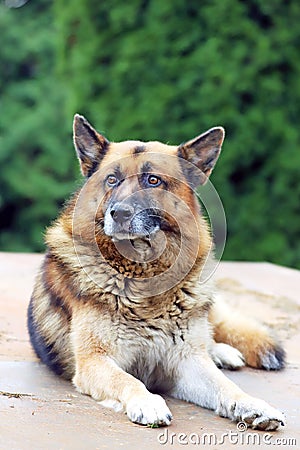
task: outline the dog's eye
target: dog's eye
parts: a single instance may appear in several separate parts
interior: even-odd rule
[[[155,175],[149,175],[147,179],[147,182],[149,186],[156,187],[160,185],[162,181],[161,178]]]
[[[112,175],[108,175],[106,179],[106,182],[108,186],[112,187],[117,185],[119,181],[117,177],[115,175],[111,174]]]

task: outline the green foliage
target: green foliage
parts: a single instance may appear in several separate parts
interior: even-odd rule
[[[51,11],[46,0],[37,2],[31,2],[21,9],[9,9],[0,3],[0,23],[1,35],[0,58],[0,162],[1,166],[0,181],[0,246],[2,250],[30,251],[43,249],[43,230],[56,215],[58,207],[73,187],[75,174],[70,133],[66,132],[62,109],[63,99],[62,90],[54,72],[54,52],[53,43],[55,35]]]
[[[2,247],[16,249],[39,248],[37,233],[45,221],[55,216],[56,209],[71,186],[75,161],[69,133],[73,112],[81,112],[112,141],[130,138],[145,140],[156,139],[175,144],[189,139],[212,126],[223,125],[227,132],[223,153],[212,176],[212,180],[224,204],[228,225],[228,238],[224,256],[228,259],[267,260],[300,268],[299,249],[300,185],[299,181],[300,139],[298,120],[300,109],[300,79],[299,38],[300,4],[297,0],[222,0],[171,0],[142,0],[98,2],[94,0],[54,0],[54,25],[48,3],[44,1],[30,2],[20,10],[10,11],[1,6],[0,25],[3,44],[0,50],[0,64],[6,69],[0,71],[0,94],[7,114],[0,118],[2,172],[0,178],[2,208],[9,213],[0,243]]]

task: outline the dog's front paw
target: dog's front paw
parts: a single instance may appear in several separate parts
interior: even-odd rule
[[[241,421],[245,422],[248,426],[254,429],[264,430],[267,431],[276,430],[280,425],[285,426],[285,417],[281,412],[267,404],[267,403],[261,400],[250,397],[248,400],[235,403],[233,407],[232,406],[233,419],[237,421]]]
[[[126,411],[127,415],[132,422],[137,423],[143,425],[154,426],[160,426],[169,425],[172,419],[172,415],[164,400],[160,395],[151,394],[141,397],[135,397],[130,400],[127,405]]]

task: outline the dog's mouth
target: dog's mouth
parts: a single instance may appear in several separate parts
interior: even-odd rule
[[[149,243],[149,247],[151,245],[151,241],[155,236],[157,232],[161,228],[157,227],[157,229],[152,230],[150,233],[146,234],[139,234],[131,232],[118,232],[111,234],[106,234],[111,237],[113,242],[118,241],[124,241],[122,240],[130,241],[133,245],[136,240],[142,240]]]

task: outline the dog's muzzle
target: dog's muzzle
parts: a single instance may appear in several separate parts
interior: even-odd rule
[[[116,202],[107,209],[104,219],[104,231],[107,235],[117,239],[123,239],[148,238],[160,229],[160,218],[157,212],[150,208],[142,209],[138,207],[136,208],[129,204],[124,202]]]

